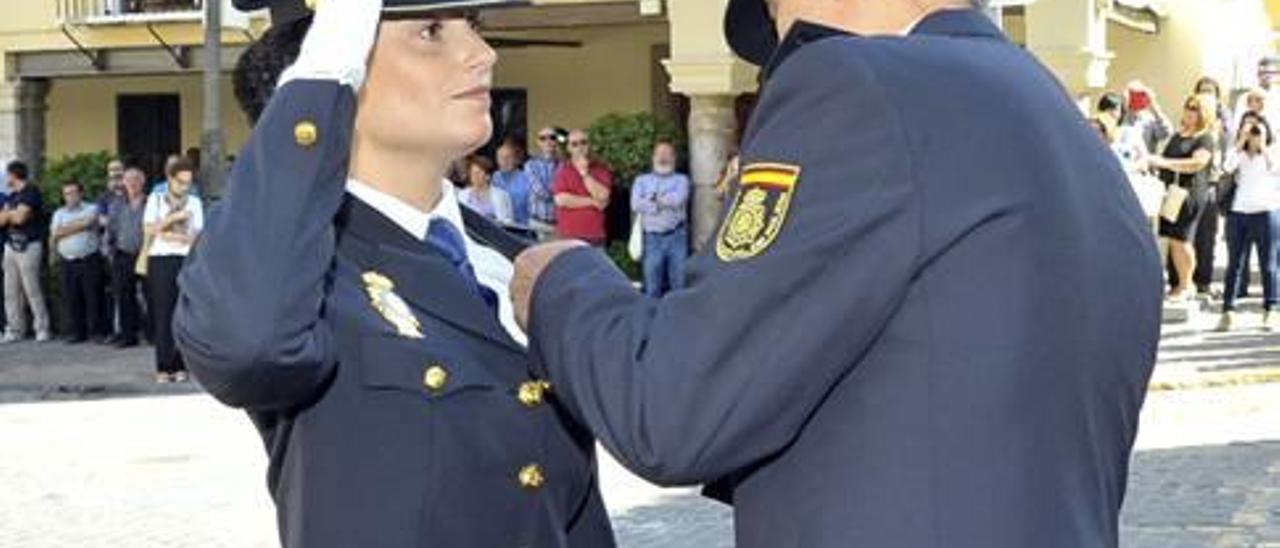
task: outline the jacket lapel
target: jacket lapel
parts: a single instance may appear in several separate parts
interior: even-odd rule
[[[512,339],[483,299],[476,295],[451,263],[426,243],[411,236],[393,222],[363,202],[348,196],[339,219],[339,226],[344,238],[354,238],[367,252],[355,258],[362,268],[378,272],[391,280],[395,285],[395,293],[413,307],[439,320],[484,338],[521,354],[526,350]]]

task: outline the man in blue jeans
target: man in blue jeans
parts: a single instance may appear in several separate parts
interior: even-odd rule
[[[688,252],[687,207],[691,183],[686,176],[675,171],[677,156],[674,144],[668,141],[658,141],[654,147],[652,162],[653,171],[637,177],[632,189],[631,203],[633,212],[640,217],[644,236],[643,269],[645,294],[654,297],[660,297],[668,291],[684,288],[684,265]]]

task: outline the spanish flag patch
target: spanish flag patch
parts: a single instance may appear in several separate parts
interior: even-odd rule
[[[731,209],[725,219],[717,239],[717,255],[722,261],[731,262],[755,257],[767,249],[775,240],[786,218],[801,171],[799,166],[773,163],[754,163],[744,167],[739,177],[739,188]]]

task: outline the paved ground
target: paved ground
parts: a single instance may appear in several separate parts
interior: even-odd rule
[[[0,348],[0,464],[0,547],[273,547],[273,519],[262,481],[263,459],[257,437],[241,414],[218,406],[192,385],[157,387],[150,382],[149,349],[118,351],[98,347],[24,344]],[[1202,314],[1191,323],[1167,328],[1157,375],[1144,414],[1123,521],[1122,546],[1138,548],[1226,547],[1280,547],[1280,383],[1269,382],[1280,367],[1280,336],[1249,327],[1257,318],[1242,317],[1240,330],[1226,335],[1207,332],[1214,316]],[[691,490],[656,490],[607,461],[601,475],[623,548],[731,548],[731,516],[725,507],[702,499]]]

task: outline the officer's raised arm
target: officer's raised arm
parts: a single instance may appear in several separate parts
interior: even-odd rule
[[[207,225],[180,278],[181,291],[174,323],[175,336],[193,374],[215,397],[230,405],[258,410],[282,409],[306,403],[329,380],[334,362],[330,335],[321,321],[326,282],[335,250],[333,219],[343,199],[356,102],[356,91],[363,81],[367,58],[375,39],[382,6],[382,0],[347,0],[324,3],[315,16],[296,63],[282,75],[279,87],[238,158],[225,199],[210,213]]]
[[[873,74],[843,40],[806,45],[781,66],[765,91],[745,141],[739,187],[721,231],[691,266],[689,288],[656,300],[643,297],[600,252],[574,248],[553,259],[533,284],[529,307],[530,348],[552,381],[554,393],[630,468],[652,481],[670,484],[699,483],[720,478],[775,454],[796,438],[805,420],[868,349],[899,306],[921,261],[921,218],[905,153],[906,139],[896,113]],[[518,267],[538,260],[536,247]],[[830,75],[815,86],[812,74]]]

